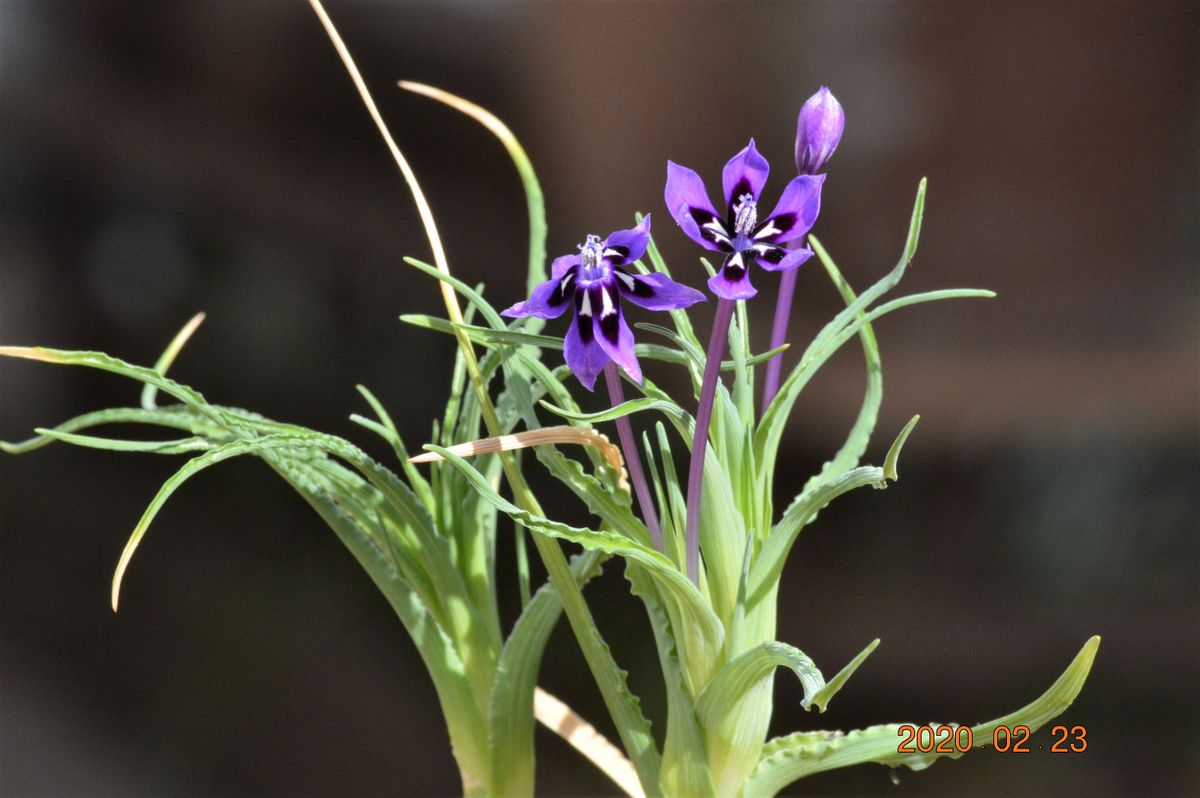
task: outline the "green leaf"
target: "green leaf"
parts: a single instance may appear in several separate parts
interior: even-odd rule
[[[745,697],[759,686],[767,682],[777,667],[787,667],[793,671],[801,683],[804,695],[801,705],[806,709],[810,708],[826,684],[820,671],[809,657],[795,647],[776,641],[762,643],[730,660],[699,696],[696,703],[698,716],[706,729],[714,728],[723,718],[736,716],[738,706]]]
[[[897,748],[903,738],[898,732],[900,724],[888,724],[850,732],[846,734],[822,732],[801,733],[773,740],[764,749],[760,763],[745,785],[744,794],[748,798],[771,797],[794,781],[819,772],[869,762],[873,762],[891,767],[906,766],[913,770],[924,769],[941,757],[959,758],[963,753],[898,753]],[[1026,706],[1010,714],[987,723],[972,726],[973,747],[991,744],[993,732],[1000,726],[1026,725],[1034,732],[1067,709],[1079,693],[1092,666],[1100,641],[1097,635],[1087,642],[1064,672],[1044,694]]]
[[[61,350],[39,347],[12,347],[0,347],[0,357],[12,357],[39,361],[48,363],[89,367],[128,377],[156,387],[218,423],[222,423],[223,419],[207,402],[200,393],[167,378],[153,370],[133,365],[100,352]]]
[[[645,568],[663,592],[663,597],[672,616],[673,627],[682,630],[683,658],[690,677],[690,690],[694,694],[704,687],[720,664],[724,632],[720,622],[703,600],[698,590],[664,555],[645,544],[616,532],[575,527],[528,512],[501,497],[469,463],[448,450],[429,445],[428,450],[437,452],[460,469],[485,498],[520,524],[543,534],[577,543],[587,549],[618,555]]]
[[[902,447],[920,419],[920,415],[914,415],[896,437],[885,456],[882,468],[885,480],[892,481],[898,481],[898,460]],[[878,487],[886,487],[886,482],[881,482]]]
[[[736,794],[747,776],[758,764],[770,717],[774,671],[778,667],[789,667],[800,680],[804,694],[802,706],[809,708],[817,692],[825,686],[822,674],[809,657],[792,646],[773,641],[761,643],[728,662],[697,699],[696,712],[707,741],[707,758],[717,781],[718,793],[724,795]]]
[[[701,516],[699,534],[706,578],[706,585],[713,609],[725,628],[729,628],[736,604],[742,568],[742,558],[749,533],[737,502],[735,480],[740,474],[730,472],[721,462],[717,447],[713,444],[706,453],[703,468],[703,490],[701,494]]]
[[[869,485],[879,488],[886,487],[887,481],[897,479],[896,466],[900,450],[919,418],[915,416],[901,431],[892,445],[885,459],[885,467],[859,467],[846,472],[837,478],[822,484],[809,493],[800,494],[769,534],[766,542],[752,568],[747,603],[751,608],[765,596],[770,587],[777,582],[789,551],[801,529],[813,520],[819,511],[840,495],[855,489]]]
[[[811,478],[801,492],[808,491],[824,481],[857,466],[866,449],[877,421],[882,398],[882,374],[880,354],[872,326],[867,322],[858,332],[862,344],[867,374],[867,384],[860,410],[844,444],[832,459],[826,462],[820,473]],[[818,240],[810,235],[808,240],[822,265],[847,305],[852,305],[858,297],[843,277],[832,259]]]
[[[693,696],[689,689],[680,647],[671,616],[657,585],[646,569],[629,562],[624,573],[631,586],[631,592],[642,600],[646,608],[655,640],[666,691],[668,713],[662,765],[662,787],[668,796],[710,796],[716,794],[709,765],[704,735],[697,718]]]
[[[234,457],[258,452],[265,449],[283,447],[295,447],[298,442],[294,436],[280,435],[266,437],[255,440],[235,441],[192,459],[166,481],[149,505],[133,531],[122,552],[112,580],[111,602],[114,612],[118,610],[120,588],[124,574],[137,548],[153,520],[171,495],[186,481],[200,471]]]
[[[858,668],[879,644],[880,640],[876,638],[857,655],[832,679],[816,692],[811,700],[811,704],[817,706],[820,712],[824,713],[830,700],[839,691]]]
[[[561,614],[562,606],[557,593],[550,584],[545,584],[535,594],[515,624],[498,660],[488,716],[489,753],[491,764],[491,795],[533,795],[534,779],[533,694],[540,665],[549,636]],[[606,556],[602,552],[589,551],[572,558],[570,567],[572,575],[581,588],[600,573],[600,567]]]
[[[205,313],[196,313],[180,330],[166,348],[154,366],[154,370],[160,374],[165,375],[176,358],[191,337],[205,319]],[[143,388],[140,402],[143,409],[153,410],[155,406],[157,387],[147,383]]]
[[[926,179],[922,179],[919,185],[910,221],[908,236],[899,261],[893,269],[828,322],[816,336],[782,384],[761,420],[756,437],[756,449],[766,474],[773,473],[775,456],[786,420],[803,387],[816,371],[836,350],[830,342],[858,318],[860,325],[870,322],[862,312],[899,282],[915,255],[925,202]]]
[[[430,486],[418,469],[409,462],[407,449],[390,415],[376,396],[365,385],[359,384],[355,388],[372,409],[379,420],[378,424],[367,426],[381,436],[392,448],[411,486],[422,499],[428,509],[432,512],[433,498]],[[352,420],[360,419],[359,424],[367,420],[357,416],[351,416]]]
[[[0,450],[10,454],[22,454],[38,449],[62,439],[49,433],[72,433],[98,426],[110,424],[140,424],[178,429],[202,435],[213,440],[228,435],[227,430],[201,415],[193,408],[177,406],[147,410],[140,408],[113,408],[90,412],[71,419],[33,438],[17,443],[0,442]]]
[[[462,98],[440,89],[422,84],[402,80],[399,85],[403,88],[438,100],[473,118],[494,134],[504,147],[518,172],[526,198],[530,237],[527,276],[527,292],[531,294],[535,286],[546,280],[545,262],[546,258],[545,244],[547,229],[543,194],[532,164],[521,144],[506,124],[489,111]]]
[[[42,428],[34,430],[45,437],[83,447],[116,451],[167,454],[176,454],[211,450],[218,446],[206,438],[194,436],[188,438],[160,441],[125,440],[83,435]]]
[[[410,265],[442,282],[448,284],[466,299],[477,307],[483,316],[495,330],[507,330],[507,327],[493,306],[485,300],[481,294],[468,284],[453,276],[441,271],[436,267],[412,257],[406,256],[402,259]]]
[[[614,407],[590,413],[578,412],[559,407],[543,400],[539,404],[556,415],[575,422],[592,424],[616,420],[644,410],[658,410],[680,423],[693,423],[689,414],[673,402],[655,397],[643,397],[626,401]]]
[[[346,481],[362,479],[342,468],[337,478],[294,459],[271,457],[264,458],[310,505],[335,533],[376,584],[400,619],[417,648],[431,677],[443,711],[455,757],[463,771],[482,783],[488,774],[489,763],[485,724],[472,691],[465,667],[455,644],[387,555],[392,549],[379,547],[378,537],[382,532],[370,515],[351,515],[346,508],[353,505]]]
[[[700,347],[701,343],[696,336],[687,309],[669,311],[677,333],[692,345]],[[652,266],[654,271],[660,272],[670,277],[670,272],[652,235],[649,238],[646,255]],[[650,270],[645,268],[641,261],[637,261],[636,265],[642,273],[649,273]],[[641,222],[644,216],[638,212],[635,216],[637,223]]]

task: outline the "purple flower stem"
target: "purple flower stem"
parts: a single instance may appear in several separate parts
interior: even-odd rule
[[[707,353],[695,423],[695,428],[689,468],[686,504],[686,572],[692,582],[699,588],[699,529],[703,474],[712,410],[728,333],[735,305],[735,300],[721,298],[717,306]]]
[[[774,349],[784,344],[787,331],[798,273],[798,268],[782,272],[769,348]],[[768,360],[763,392],[761,414],[765,414],[779,388],[782,364],[782,352]]]
[[[642,514],[656,550],[663,551],[663,544],[660,523],[650,493],[637,448],[628,415],[615,420],[626,464]],[[610,359],[604,369],[605,376],[611,403],[616,407],[624,402],[624,396],[617,365]]]

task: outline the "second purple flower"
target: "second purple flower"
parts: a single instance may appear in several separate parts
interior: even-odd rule
[[[593,391],[596,378],[611,359],[635,382],[642,383],[641,369],[635,353],[633,336],[622,312],[622,299],[651,310],[675,310],[706,300],[701,292],[673,281],[661,273],[631,274],[625,268],[643,256],[649,242],[650,218],[648,214],[637,227],[614,232],[603,240],[598,236],[589,234],[577,253],[556,258],[551,265],[552,278],[536,287],[529,299],[515,304],[501,313],[508,317],[557,318],[574,301],[575,315],[564,340],[564,354],[567,365],[586,388]]]
[[[807,246],[788,251],[780,245],[803,237],[812,227],[819,212],[821,187],[825,175],[803,175],[790,180],[771,214],[760,221],[758,203],[769,172],[769,164],[750,140],[749,145],[733,157],[723,169],[722,184],[727,210],[724,217],[719,216],[709,198],[702,179],[695,171],[669,161],[665,200],[669,212],[687,235],[705,248],[726,254],[721,270],[709,282],[710,289],[719,297],[732,300],[749,299],[758,293],[749,280],[749,265],[756,261],[765,269],[775,271],[796,268],[813,254]]]

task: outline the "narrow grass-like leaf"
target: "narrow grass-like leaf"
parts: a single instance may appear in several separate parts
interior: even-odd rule
[[[533,714],[533,693],[546,644],[562,610],[560,599],[551,585],[545,584],[534,595],[518,619],[504,645],[498,662],[488,715],[489,750],[491,765],[491,794],[496,795],[532,795],[534,785]],[[570,559],[571,574],[581,588],[600,573],[600,566],[608,556],[599,551],[587,551]]]
[[[410,484],[428,507],[433,501],[430,486],[418,469],[410,464],[406,447],[390,415],[375,395],[363,385],[359,384],[356,389],[373,410],[379,420],[380,429],[376,430],[392,448]]]
[[[857,318],[862,320],[863,311],[899,282],[916,253],[925,201],[926,180],[922,179],[919,184],[910,221],[908,236],[899,261],[890,272],[865,291],[825,325],[810,344],[783,383],[761,419],[756,438],[756,450],[765,469],[764,473],[773,473],[775,456],[786,420],[801,390],[819,367],[837,349],[829,346],[829,342]]]
[[[624,573],[631,586],[631,592],[642,600],[646,608],[655,640],[666,689],[667,705],[667,726],[663,752],[662,787],[669,796],[712,796],[715,792],[707,755],[704,735],[697,718],[693,696],[689,688],[686,670],[681,660],[683,655],[672,617],[661,594],[661,589],[645,568],[629,563]]]
[[[488,775],[486,725],[473,695],[464,664],[454,642],[387,556],[387,549],[381,549],[377,539],[378,530],[371,532],[372,518],[347,513],[348,500],[346,480],[362,480],[344,469],[341,479],[331,479],[327,471],[317,472],[310,466],[293,458],[277,457],[268,452],[265,459],[313,508],[342,541],[387,599],[415,644],[431,677],[445,717],[454,754],[461,770],[482,784]]]
[[[810,703],[818,707],[820,712],[824,713],[829,702],[841,689],[858,668],[879,644],[881,640],[877,638],[869,644],[820,689],[813,696]]]
[[[658,410],[671,417],[681,419],[689,414],[673,402],[653,397],[644,397],[628,400],[614,407],[590,413],[576,412],[556,406],[544,400],[538,403],[554,414],[569,420],[581,423],[600,423],[614,420],[639,412],[649,410]]]
[[[527,292],[532,293],[534,287],[547,279],[545,268],[546,253],[545,244],[547,232],[543,193],[531,162],[522,146],[507,125],[489,111],[463,98],[432,86],[409,81],[399,81],[399,87],[430,97],[446,104],[473,118],[494,134],[504,147],[517,170],[526,198],[530,240],[527,273]]]
[[[434,266],[412,257],[406,256],[402,259],[411,266],[448,285],[477,307],[485,319],[497,330],[507,330],[507,327],[493,306],[484,299],[481,293],[471,286]]]
[[[819,772],[870,762],[892,767],[906,766],[913,770],[924,769],[942,757],[958,758],[964,754],[956,751],[949,753],[930,752],[902,753],[897,750],[902,739],[898,724],[888,724],[851,732],[847,734],[816,732],[801,733],[771,741],[764,749],[761,761],[743,789],[746,798],[769,798],[794,781]],[[1068,708],[1079,693],[1092,666],[1100,641],[1098,635],[1087,642],[1064,672],[1045,693],[1026,706],[1004,717],[971,727],[974,748],[991,743],[993,731],[1001,725],[1012,727],[1023,725],[1035,731]]]
[[[686,621],[686,638],[680,642],[685,646],[685,661],[692,678],[693,690],[699,692],[711,677],[714,668],[719,667],[724,633],[720,622],[708,607],[693,584],[665,557],[646,544],[614,532],[575,527],[525,511],[500,496],[469,463],[446,449],[430,446],[431,451],[436,451],[463,471],[476,489],[500,510],[525,526],[544,534],[576,543],[588,549],[619,555],[646,568],[679,612],[681,621]]]
[[[108,450],[112,451],[169,454],[178,454],[216,449],[217,445],[206,438],[195,436],[187,438],[162,441],[126,440],[84,435],[43,428],[37,428],[36,432],[43,436],[82,447]]]
[[[54,364],[90,367],[127,377],[152,385],[220,423],[223,419],[211,407],[200,393],[165,377],[153,370],[134,365],[100,352],[61,350],[39,347],[19,347],[5,346],[0,348],[0,357],[11,357],[39,361]]]
[[[670,311],[670,316],[678,334],[691,344],[697,347],[703,346],[695,334],[688,311],[684,309]],[[646,255],[654,271],[661,272],[670,278],[671,274],[652,235],[650,235]],[[634,265],[643,273],[650,273],[650,269],[645,268],[644,264],[639,260]],[[644,218],[642,213],[636,213],[635,218],[639,225]]]
[[[697,712],[705,728],[712,728],[725,716],[736,716],[738,703],[757,686],[767,680],[777,667],[786,667],[792,670],[800,681],[804,695],[802,706],[808,710],[826,683],[820,671],[810,658],[794,646],[775,641],[762,643],[731,660],[717,675],[697,699]]]
[[[256,453],[265,449],[283,447],[294,447],[301,443],[291,436],[269,436],[255,440],[234,441],[191,460],[165,482],[147,508],[133,531],[122,552],[112,580],[111,602],[114,613],[118,610],[120,589],[123,577],[133,556],[151,523],[171,495],[185,482],[201,470],[237,456]]]
[[[865,452],[876,423],[882,399],[882,370],[879,350],[872,326],[868,323],[863,325],[858,334],[863,348],[867,378],[867,383],[859,413],[842,447],[804,487],[802,492],[811,489],[821,482],[857,466]],[[810,234],[808,241],[846,305],[852,305],[858,298],[820,242]]]
[[[57,441],[60,437],[53,437],[48,433],[73,433],[98,426],[113,424],[139,424],[183,430],[217,440],[228,434],[227,430],[201,415],[192,408],[183,405],[151,410],[140,408],[112,408],[83,414],[64,422],[36,437],[16,443],[0,442],[0,451],[10,454],[21,454],[36,450]]]
[[[201,312],[194,315],[175,336],[164,351],[154,366],[154,370],[164,376],[184,346],[206,318],[205,313]],[[140,403],[143,409],[151,410],[155,408],[157,387],[151,384],[144,384]]]
[[[919,418],[915,416],[900,432],[885,458],[886,468],[866,466],[853,469],[833,480],[823,483],[811,492],[797,497],[776,526],[771,531],[752,569],[748,603],[752,607],[778,579],[789,551],[801,529],[815,518],[816,514],[838,496],[855,489],[869,485],[879,488],[886,486],[888,479],[897,480],[896,466],[900,450]]]

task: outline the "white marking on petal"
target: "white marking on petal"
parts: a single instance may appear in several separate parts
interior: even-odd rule
[[[616,312],[610,292],[606,287],[601,289],[602,304],[601,317],[605,318]]]
[[[635,289],[635,281],[633,277],[623,272],[618,271],[614,271],[613,275],[624,285],[626,289],[631,291]]]
[[[773,220],[769,220],[763,228],[754,235],[755,240],[763,239],[768,236],[779,234],[783,231],[776,227]]]
[[[621,253],[617,250],[613,248],[606,248],[603,252],[603,257],[623,257]]]
[[[732,254],[727,262],[726,266],[733,266],[739,268],[744,268],[742,252],[739,251]]]
[[[578,316],[590,317],[592,314],[590,299],[590,293],[587,292],[582,293],[581,303],[578,312]]]

